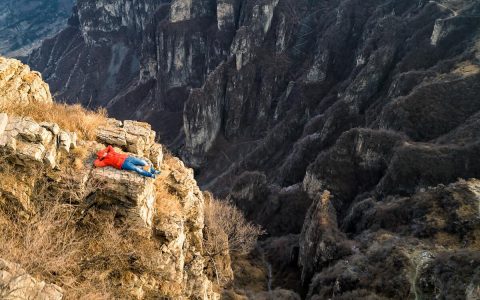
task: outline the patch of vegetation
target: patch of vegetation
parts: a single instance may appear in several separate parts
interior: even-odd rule
[[[0,112],[4,112],[10,115],[25,117],[29,117],[38,122],[48,122],[58,124],[62,129],[77,133],[79,138],[87,140],[95,140],[97,128],[107,124],[107,114],[105,109],[100,109],[96,111],[91,111],[84,108],[80,105],[71,105],[59,103],[46,103],[38,102],[20,105],[17,103],[4,103],[0,102]]]

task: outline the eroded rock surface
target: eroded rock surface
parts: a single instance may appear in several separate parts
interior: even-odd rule
[[[42,78],[39,72],[31,71],[29,66],[23,64],[17,60],[0,57],[0,104],[8,103],[10,104],[17,103],[36,102],[34,101],[45,102],[52,102],[49,86],[42,79]]]
[[[152,241],[158,249],[152,256],[148,270],[131,268],[120,280],[118,273],[109,274],[107,278],[122,286],[126,292],[120,297],[132,297],[136,299],[165,297],[176,299],[219,299],[219,294],[214,290],[211,278],[206,275],[207,262],[204,256],[203,241],[205,199],[194,178],[193,171],[185,166],[179,159],[170,157],[164,163],[162,146],[155,141],[155,133],[148,124],[134,121],[107,120],[106,125],[97,128],[97,141],[90,141],[79,138],[76,133],[63,130],[58,124],[47,122],[38,122],[28,117],[2,112],[0,108],[0,216],[28,221],[40,213],[43,206],[56,204],[44,202],[55,199],[63,204],[76,206],[70,217],[77,219],[75,225],[90,228],[99,233],[110,226],[119,226],[136,239]],[[0,299],[62,299],[64,292],[59,287],[35,280],[24,272],[19,266],[0,260]],[[96,168],[92,165],[98,151],[108,145],[113,145],[117,151],[146,159],[162,172],[159,178],[154,179],[143,177],[136,173],[119,170],[110,167]],[[21,72],[0,83],[0,91],[18,90],[25,84],[25,95],[32,95],[14,103],[20,107],[25,104],[34,105],[36,101],[51,101],[50,93],[46,99],[36,97],[36,90],[27,83],[12,85],[9,81],[16,81],[25,75]],[[82,270],[88,273],[88,257],[84,257],[86,267]],[[230,268],[229,251],[224,255],[228,258],[226,268]],[[2,97],[0,101],[14,101],[18,98],[13,99]],[[36,73],[30,73],[35,79],[42,80]],[[42,81],[40,85],[49,88]],[[9,61],[15,65],[18,61]]]
[[[156,168],[160,168],[163,160],[163,153],[162,146],[155,142],[156,133],[151,128],[150,124],[128,120],[122,122],[111,118],[108,125],[100,127],[97,131],[97,139],[102,143],[115,146],[140,156],[149,158]]]
[[[0,297],[5,300],[26,299],[58,300],[63,299],[63,291],[60,287],[53,284],[49,284],[42,281],[39,281],[29,275],[17,264],[11,263],[0,258]]]
[[[10,117],[11,123],[7,123],[6,129],[1,137],[12,142],[0,146],[6,160],[13,165],[8,171],[17,173],[30,172],[44,172],[52,181],[48,188],[58,192],[67,190],[69,194],[65,199],[78,202],[83,209],[87,209],[93,205],[115,207],[120,217],[130,226],[143,229],[147,236],[163,237],[158,242],[163,244],[158,265],[164,275],[156,280],[175,283],[178,289],[171,289],[171,296],[201,299],[217,299],[212,289],[212,284],[204,273],[203,242],[203,219],[204,199],[193,177],[193,171],[186,168],[180,160],[174,160],[167,168],[157,159],[156,167],[167,173],[169,192],[179,195],[181,209],[166,217],[157,208],[157,201],[165,201],[157,197],[157,187],[155,181],[131,172],[122,171],[111,168],[94,168],[95,151],[106,146],[95,142],[79,141],[78,147],[87,147],[91,154],[80,169],[72,173],[61,174],[59,170],[60,159],[68,159],[68,154],[57,147],[62,129],[57,136],[48,130],[48,143],[56,142],[44,145],[43,131],[44,127],[30,119],[26,120],[18,117]],[[35,195],[38,177],[18,176],[16,183],[0,181],[0,199],[7,199],[0,202],[1,207],[19,207],[26,218],[35,213]],[[98,129],[104,133],[98,139],[105,139],[105,132],[112,132],[118,127]],[[142,146],[142,153],[156,147],[152,142]],[[146,124],[136,122],[136,127],[146,130]],[[131,127],[127,127],[130,134],[137,132]],[[154,132],[148,129],[147,135],[150,138]],[[54,153],[51,161],[47,155]],[[129,155],[139,155],[138,151]],[[114,141],[112,136],[108,141]],[[7,172],[1,175],[7,177]]]

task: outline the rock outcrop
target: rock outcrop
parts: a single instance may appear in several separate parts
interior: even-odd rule
[[[149,158],[156,168],[160,168],[163,160],[163,150],[161,145],[155,142],[156,133],[152,130],[150,124],[128,120],[123,122],[117,120],[111,119],[108,125],[100,127],[97,132],[97,139],[102,143],[119,147],[129,152],[140,156]]]
[[[63,299],[63,290],[59,287],[53,284],[49,284],[42,281],[38,281],[29,275],[19,265],[11,263],[0,258],[0,297],[5,300],[26,299],[58,300]]]
[[[56,205],[54,201],[78,207],[70,214],[70,220],[65,220],[65,229],[73,219],[79,233],[87,227],[97,235],[109,226],[124,228],[123,235],[152,243],[156,250],[152,253],[151,263],[144,269],[132,268],[123,275],[108,270],[109,262],[102,266],[112,283],[119,276],[126,276],[128,283],[122,280],[129,297],[140,299],[147,297],[185,299],[218,299],[219,295],[214,291],[212,282],[206,275],[207,262],[204,256],[203,241],[205,199],[194,178],[192,170],[187,168],[179,159],[170,157],[164,162],[162,146],[156,142],[155,133],[147,123],[131,121],[106,120],[105,125],[97,128],[97,141],[80,139],[75,132],[68,132],[55,123],[38,122],[29,117],[0,111],[0,215],[8,220],[9,216],[28,222],[48,206]],[[42,299],[62,299],[62,294],[68,297],[69,289],[63,290],[54,285],[49,285],[32,278],[16,265],[0,260],[0,297],[7,299],[36,297]],[[133,173],[109,168],[94,168],[93,163],[97,150],[104,148],[107,144],[115,146],[117,150],[146,159],[163,172],[156,181]],[[52,101],[49,92],[46,99],[36,97],[35,90],[23,82],[24,89],[3,80],[0,85],[0,91],[5,95],[12,95],[11,90],[20,90],[35,105],[36,101]],[[33,107],[21,98],[1,97],[0,103],[19,100],[14,105]],[[88,261],[92,257],[80,257],[83,262],[82,272],[89,273]],[[10,81],[24,77],[24,71],[13,75]],[[7,64],[18,65],[17,61],[6,61]],[[83,239],[80,233],[71,239]],[[126,294],[119,294],[114,297],[126,297]],[[48,93],[48,87],[43,82],[38,86],[45,86]]]
[[[18,213],[28,218],[36,212],[35,194],[40,180],[44,180],[44,176],[52,181],[47,188],[58,192],[67,191],[69,195],[64,201],[76,202],[85,209],[94,206],[105,206],[114,207],[126,224],[135,228],[142,228],[147,236],[157,236],[161,249],[160,259],[156,267],[162,270],[164,275],[155,279],[157,282],[166,281],[176,285],[178,289],[173,289],[166,296],[202,299],[216,299],[215,294],[212,290],[212,284],[204,273],[203,242],[203,219],[204,199],[194,179],[192,170],[188,170],[179,160],[171,160],[168,168],[162,164],[161,146],[152,140],[148,143],[141,142],[142,147],[135,148],[136,152],[130,152],[130,155],[151,154],[156,166],[166,173],[164,181],[168,186],[169,192],[179,196],[179,209],[175,213],[158,211],[158,201],[175,201],[170,199],[159,199],[157,195],[158,189],[154,180],[142,177],[137,174],[109,168],[97,169],[93,167],[94,153],[106,146],[96,142],[79,140],[75,147],[88,149],[89,155],[80,168],[72,173],[63,174],[66,160],[74,145],[70,134],[60,129],[56,135],[31,119],[0,114],[0,117],[8,118],[6,129],[0,136],[0,140],[6,140],[6,144],[0,144],[0,151],[4,156],[3,164],[13,164],[7,172],[5,168],[2,176],[30,172],[43,174],[42,176],[24,177],[20,174],[14,183],[0,179],[0,200],[0,206],[17,207],[22,210]],[[99,140],[108,140],[109,144],[118,145],[126,140],[108,134],[123,129],[128,130],[128,135],[132,138],[122,146],[133,150],[140,139],[154,136],[154,132],[147,129],[147,124],[130,122],[125,121],[124,127],[118,127],[121,122],[100,129]]]
[[[2,90],[0,92],[0,105],[7,103],[18,103],[18,104],[37,101],[46,102],[52,102],[49,86],[43,81],[41,75],[37,72],[31,71],[29,66],[23,64],[17,60],[0,57],[0,86],[2,86]]]
[[[25,166],[37,163],[41,165],[45,164],[52,169],[57,166],[57,157],[62,152],[67,153],[76,147],[77,139],[76,134],[58,129],[58,124],[38,123],[28,117],[9,116],[4,113],[0,113],[0,122],[5,123],[3,130],[0,131],[0,146],[3,154],[15,159],[17,163]]]

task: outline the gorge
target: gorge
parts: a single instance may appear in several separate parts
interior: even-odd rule
[[[111,116],[121,120],[133,119],[150,123],[159,136],[159,140],[194,170],[200,188],[232,202],[253,222],[267,230],[257,248],[272,268],[272,288],[277,290],[276,298],[298,299],[478,299],[480,295],[480,186],[480,134],[480,2],[472,0],[301,0],[191,0],[153,1],[78,0],[66,27],[23,60],[43,75],[56,101],[82,105],[92,109],[105,107]]]

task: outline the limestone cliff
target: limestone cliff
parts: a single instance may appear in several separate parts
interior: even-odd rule
[[[169,156],[164,160],[162,146],[156,142],[154,131],[145,123],[107,119],[96,130],[97,140],[84,140],[77,132],[64,130],[58,124],[38,121],[28,115],[30,110],[44,103],[53,105],[49,109],[55,109],[47,86],[42,81],[38,73],[31,72],[17,61],[0,58],[0,110],[0,146],[0,223],[2,227],[2,247],[0,257],[16,260],[16,264],[0,259],[0,295],[2,299],[36,298],[53,299],[88,297],[135,299],[152,298],[197,299],[219,299],[205,271],[208,263],[204,256],[203,239],[205,199],[193,176],[193,171],[185,167],[179,159]],[[133,173],[108,168],[96,169],[92,164],[96,150],[104,148],[106,144],[114,145],[121,151],[150,160],[163,173],[155,180],[145,178]],[[17,244],[15,226],[34,228],[21,234],[31,237]],[[103,293],[99,296],[94,286],[81,290],[89,281],[104,282]],[[58,255],[64,262],[59,265],[49,266],[55,258],[48,255]],[[74,281],[64,280],[68,272],[73,273]],[[59,208],[52,220],[48,217],[55,208]],[[48,276],[48,280],[56,284],[45,284],[43,276]],[[27,275],[22,264],[35,274]],[[44,252],[58,246],[58,252]],[[27,263],[38,258],[38,264]],[[39,247],[32,240],[43,244]],[[63,225],[55,227],[58,221]],[[88,124],[78,124],[82,128]]]
[[[407,298],[478,298],[478,222],[476,186],[480,173],[479,145],[480,3],[472,0],[335,0],[329,1],[307,0],[208,0],[138,1],[128,7],[120,1],[96,1],[82,0],[72,18],[70,27],[33,53],[28,60],[45,74],[58,98],[106,107],[117,117],[150,120],[173,149],[191,166],[196,168],[197,179],[203,187],[231,200],[244,210],[248,218],[262,225],[270,235],[262,244],[262,256],[272,268],[270,286],[294,289],[309,299],[340,298],[390,299]]]
[[[8,59],[0,57],[0,84],[2,88],[0,96],[2,103],[15,103],[24,104],[32,101],[45,102],[52,102],[49,86],[42,80],[41,75],[37,72],[30,70],[29,66],[23,64],[16,60]]]

